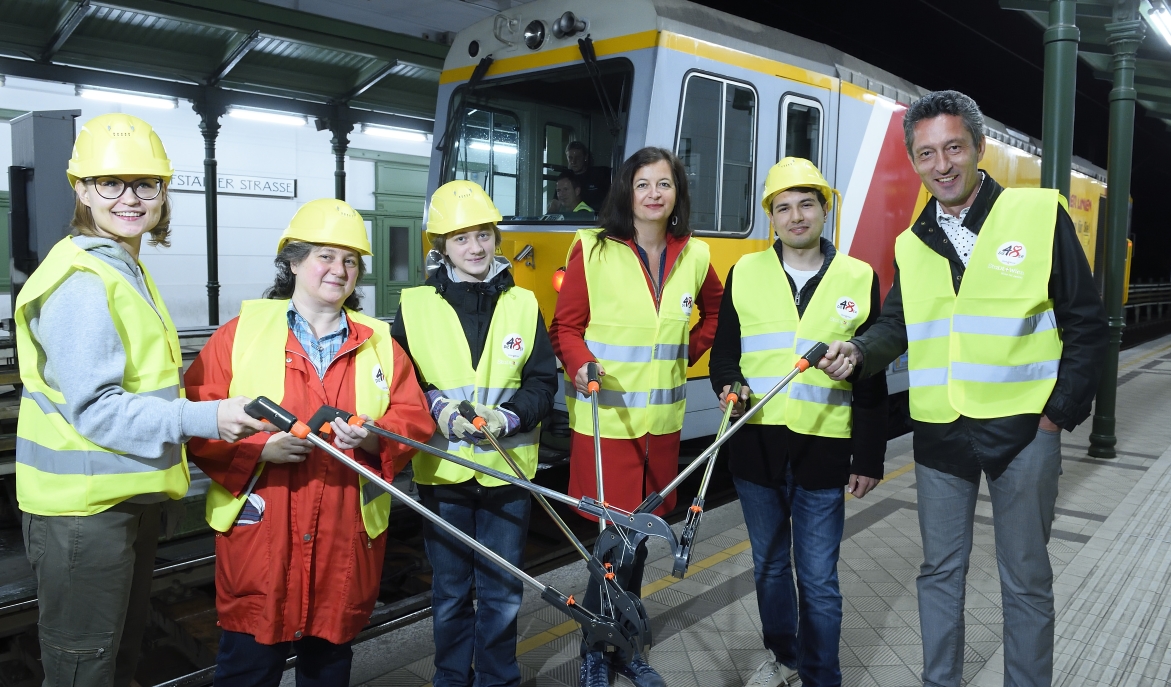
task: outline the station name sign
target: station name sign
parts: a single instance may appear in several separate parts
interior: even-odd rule
[[[225,195],[240,195],[282,198],[296,198],[296,179],[288,178],[273,178],[247,175],[219,173],[217,177],[217,193]],[[169,191],[203,193],[205,189],[205,176],[203,172],[176,170],[168,187]]]

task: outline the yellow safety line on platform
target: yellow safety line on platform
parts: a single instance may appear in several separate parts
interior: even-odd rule
[[[1126,363],[1125,366],[1120,366],[1119,372],[1128,372],[1130,371],[1142,363],[1164,352],[1169,348],[1171,348],[1171,344],[1167,344],[1162,347],[1153,350],[1144,355]]]

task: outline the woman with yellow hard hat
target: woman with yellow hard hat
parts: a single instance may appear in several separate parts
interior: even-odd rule
[[[196,404],[184,398],[180,382],[182,361],[176,329],[150,275],[140,261],[141,244],[169,246],[170,207],[166,191],[173,169],[159,138],[148,123],[126,114],[108,114],[91,119],[80,130],[68,168],[68,178],[76,193],[73,234],[56,244],[21,289],[15,307],[17,348],[23,391],[18,426],[16,478],[27,554],[37,580],[41,654],[47,685],[129,685],[133,677],[147,616],[162,502],[184,497],[190,482],[183,446],[190,436],[236,440],[264,427],[243,412],[246,396]]]
[[[529,480],[535,475],[541,421],[550,410],[557,387],[556,364],[534,293],[515,285],[506,259],[495,255],[502,236],[496,225],[502,217],[486,192],[472,181],[456,180],[439,187],[431,198],[426,229],[440,264],[424,285],[403,291],[391,334],[413,358],[438,428],[427,443],[511,475],[509,464],[487,444],[487,438],[459,413],[460,401],[469,401]],[[432,597],[436,671],[431,683],[436,687],[463,687],[473,684],[517,686],[522,678],[516,660],[517,617],[524,585],[450,536],[425,522],[424,545],[432,567]],[[529,492],[419,452],[413,459],[414,476],[423,504],[518,567],[522,565],[529,518]]]
[[[290,649],[297,655],[297,684],[348,686],[352,652],[349,644],[368,621],[376,601],[385,551],[390,497],[308,442],[283,432],[265,432],[237,442],[193,440],[190,445],[194,462],[214,481],[207,499],[207,521],[221,534],[216,537],[217,612],[222,631],[214,684],[251,687],[279,684]],[[243,302],[240,314],[213,334],[185,377],[191,397],[210,400],[236,394],[265,395],[305,421],[325,404],[355,413],[390,431],[421,441],[431,436],[432,422],[409,359],[393,341],[387,324],[360,312],[355,286],[365,271],[362,257],[372,254],[362,217],[342,200],[320,199],[304,204],[279,239],[275,282],[262,299]],[[337,421],[332,426],[333,444],[391,480],[407,457],[406,447]]]

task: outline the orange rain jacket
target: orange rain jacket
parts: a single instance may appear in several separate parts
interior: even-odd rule
[[[266,506],[259,524],[239,525],[216,537],[216,583],[219,624],[226,630],[250,634],[264,645],[315,636],[336,644],[351,641],[368,621],[378,595],[387,535],[370,540],[361,519],[358,475],[316,447],[303,463],[267,464],[252,492],[261,496]],[[285,393],[280,405],[306,421],[323,403],[355,412],[353,364],[357,347],[373,334],[370,329],[350,319],[350,335],[321,380],[291,330],[287,339]],[[235,443],[193,438],[188,445],[191,460],[211,478],[237,496],[246,488],[270,433],[261,433]],[[375,424],[421,442],[429,439],[435,427],[410,360],[395,343],[388,413]],[[232,375],[231,354],[238,317],[215,332],[185,376],[187,398],[197,401],[227,398]],[[390,479],[411,458],[412,450],[383,438],[377,457],[355,449],[354,457]]]

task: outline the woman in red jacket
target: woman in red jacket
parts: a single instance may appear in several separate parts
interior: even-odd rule
[[[581,230],[571,250],[550,333],[552,344],[577,393],[566,390],[572,433],[570,495],[597,497],[592,420],[587,389],[587,364],[598,363],[602,389],[598,396],[605,501],[628,511],[676,476],[685,401],[686,367],[696,362],[712,345],[723,287],[711,264],[707,245],[691,237],[687,183],[684,167],[678,158],[666,149],[649,147],[636,152],[620,167],[601,213],[602,229]],[[582,685],[605,685],[609,669],[601,648],[583,645]],[[615,667],[640,687],[662,686],[662,678],[638,655]],[[626,589],[640,593],[646,548],[640,545],[632,569],[617,572]],[[593,611],[599,607],[597,586],[591,583],[584,604]],[[656,513],[670,511],[676,499],[672,493]],[[698,305],[699,322],[690,327],[692,311]]]
[[[208,519],[216,531],[217,612],[222,631],[214,684],[221,687],[278,685],[291,648],[297,656],[297,685],[348,686],[352,652],[349,644],[370,618],[377,596],[385,550],[389,497],[307,441],[276,431],[233,443],[203,440],[188,443],[193,460],[214,482],[208,494]],[[186,375],[187,394],[194,400],[212,400],[240,394],[240,388],[272,398],[304,421],[326,404],[371,418],[381,427],[422,442],[432,435],[433,423],[409,359],[391,338],[388,325],[356,311],[358,300],[354,290],[370,248],[361,216],[343,201],[325,199],[309,202],[298,211],[278,244],[277,279],[264,300],[243,302],[240,316],[217,330]],[[402,445],[336,421],[332,425],[333,444],[390,479],[412,452]]]

